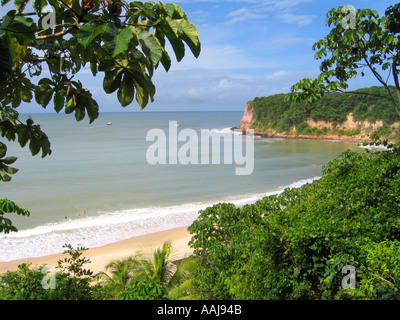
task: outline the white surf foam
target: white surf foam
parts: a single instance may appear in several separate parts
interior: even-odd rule
[[[97,216],[88,216],[56,223],[51,223],[30,229],[4,235],[0,235],[0,261],[9,261],[19,259],[44,256],[62,252],[64,244],[70,244],[75,247],[81,245],[92,248],[127,239],[131,237],[157,232],[190,225],[198,216],[198,212],[218,202],[229,202],[239,206],[253,203],[266,196],[282,192],[286,188],[296,188],[320,178],[315,176],[314,178],[297,181],[287,186],[283,186],[274,191],[256,194],[238,196],[223,199],[219,201],[190,203],[180,205],[160,207],[150,207],[110,212],[99,212]]]
[[[238,135],[242,135],[242,131],[240,130],[232,130],[232,128],[228,127],[227,128],[217,129],[215,128],[210,130],[211,133],[224,134],[228,134],[233,133]]]

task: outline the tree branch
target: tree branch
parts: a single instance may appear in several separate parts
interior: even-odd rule
[[[69,32],[73,27],[74,26],[71,26],[57,33],[47,35],[39,36],[35,36],[35,40],[37,40],[53,38],[62,36]]]
[[[376,277],[381,280],[393,286],[398,289],[400,289],[400,287],[394,283],[391,282],[376,274],[372,272],[370,272],[371,275]]]
[[[56,0],[59,2],[69,9],[75,16],[75,17],[79,22],[80,20],[80,15],[67,4],[64,1],[60,0]]]
[[[389,99],[391,101],[395,108],[397,113],[400,115],[400,111],[396,102],[392,94],[389,89],[388,85],[387,84],[381,76],[373,67],[368,60],[366,55],[365,52],[365,46],[364,49],[363,57],[369,68],[377,79],[384,87],[387,93],[388,93]]]
[[[400,102],[400,88],[398,76],[397,65],[396,58],[398,57],[396,56],[394,57],[393,58],[392,69],[394,81],[396,89],[398,101]],[[400,115],[400,111],[397,105],[396,106],[396,110],[399,115]]]
[[[158,25],[145,25],[130,23],[126,23],[126,25],[140,27],[144,27],[148,28],[155,27]]]

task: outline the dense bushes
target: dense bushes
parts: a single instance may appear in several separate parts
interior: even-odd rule
[[[85,268],[91,261],[81,256],[87,249],[83,247],[73,248],[69,245],[65,245],[67,257],[59,260],[56,268],[49,265],[32,268],[27,264],[20,265],[16,271],[8,271],[0,276],[0,300],[150,300],[173,299],[192,299],[197,292],[195,279],[189,279],[190,274],[196,265],[195,259],[187,258],[176,261],[171,259],[172,243],[166,240],[161,248],[156,249],[150,257],[142,252],[128,258],[120,260],[112,260],[106,267],[106,272],[100,272],[93,276],[93,271]],[[46,270],[51,272],[46,274]]]
[[[87,258],[81,257],[86,248],[80,247],[75,249],[67,244],[65,254],[69,255],[63,259],[58,261],[58,270],[55,268],[49,269],[44,266],[34,268],[30,268],[29,264],[20,264],[17,271],[8,271],[0,277],[0,300],[89,300],[96,299],[100,293],[101,287],[91,285],[92,277],[92,272],[84,267],[89,261]]]
[[[342,299],[346,298],[371,299],[399,298],[400,245],[400,150],[390,151],[364,154],[348,151],[326,165],[321,179],[297,189],[287,189],[281,194],[267,197],[254,204],[238,208],[231,204],[219,204],[200,212],[200,216],[189,229],[193,235],[191,243],[200,261],[196,276],[200,279],[200,290],[204,298],[241,299]],[[343,266],[351,266],[356,272],[356,289],[347,289],[341,285],[345,275]]]

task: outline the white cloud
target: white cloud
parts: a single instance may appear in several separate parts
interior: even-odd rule
[[[279,17],[284,22],[292,24],[296,24],[300,27],[305,26],[303,25],[311,24],[313,16],[309,15],[297,15],[290,13],[286,13],[284,14],[280,14]]]
[[[274,2],[273,3],[276,9],[284,10],[295,7],[296,6],[302,3],[308,2],[312,2],[312,0],[283,0]]]
[[[228,70],[246,68],[266,68],[276,66],[276,61],[261,59],[255,59],[251,57],[244,47],[243,48],[232,45],[213,45],[202,45],[202,49],[199,57],[196,58],[188,51],[183,59],[178,63],[174,60],[170,70],[186,70],[194,68],[198,69],[221,69]],[[170,49],[168,52],[172,52]]]
[[[229,78],[231,79],[225,78],[224,78],[219,81],[218,85],[213,88],[214,93],[215,92],[218,92],[234,90],[239,90],[247,88],[243,81],[239,81],[238,83],[237,79]]]
[[[188,109],[197,110],[207,110],[211,109],[222,110],[243,110],[244,106],[246,102],[253,99],[258,96],[267,96],[272,94],[289,92],[291,86],[301,79],[307,77],[313,78],[318,74],[318,70],[303,70],[292,71],[288,69],[283,69],[258,75],[253,75],[249,73],[239,73],[234,70],[206,69],[191,69],[189,73],[183,70],[176,70],[164,75],[159,74],[155,80],[157,91],[154,104],[149,104],[148,110],[158,111],[163,109],[182,110]]]
[[[241,22],[256,19],[266,19],[267,17],[268,16],[264,13],[260,13],[257,9],[251,9],[246,7],[230,12],[228,15],[231,19],[226,22],[225,24],[234,24],[238,22]]]
[[[279,38],[274,38],[266,42],[264,42],[264,44],[269,45],[285,45],[304,44],[308,44],[310,45],[317,41],[316,40],[316,39],[308,37],[277,37]]]
[[[291,13],[294,8],[300,4],[305,2],[309,2],[312,0],[285,0],[283,1],[263,1],[247,2],[249,5],[233,11],[228,14],[229,19],[225,24],[233,24],[239,22],[247,21],[257,19],[266,19],[270,15],[275,15],[282,19],[284,22],[291,23],[296,23],[299,27],[312,23],[312,16],[308,15],[298,15]]]
[[[290,86],[294,84],[303,78],[315,78],[319,74],[319,70],[301,70],[293,71],[285,70],[281,70],[276,72],[268,73],[265,77],[265,81],[272,83],[270,82],[285,84],[283,83],[289,84],[290,82]]]

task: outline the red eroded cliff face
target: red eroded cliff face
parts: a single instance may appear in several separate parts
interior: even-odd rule
[[[247,129],[253,129],[255,135],[267,138],[307,139],[318,140],[337,140],[353,142],[371,142],[370,134],[383,125],[382,121],[378,121],[375,123],[370,123],[367,121],[355,121],[352,112],[348,115],[347,120],[340,124],[336,124],[320,121],[307,120],[307,124],[312,128],[320,128],[318,129],[326,128],[330,131],[324,135],[303,135],[297,133],[296,127],[291,128],[288,132],[277,132],[276,130],[269,128],[267,129],[258,127],[258,123],[253,115],[253,110],[250,108],[251,102],[248,102],[245,107],[245,110],[239,125],[232,129],[239,129],[243,131],[244,134]],[[334,126],[338,130],[348,131],[357,130],[357,133],[351,135],[332,133]],[[393,131],[399,130],[400,126],[400,122],[391,125]],[[391,142],[396,142],[389,139],[387,139]]]
[[[245,130],[250,129],[250,128],[254,121],[253,120],[253,114],[252,109],[248,108],[250,107],[250,103],[247,103],[245,107],[245,110],[242,118],[240,123],[237,127],[238,129]]]

